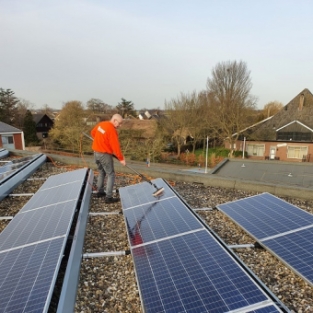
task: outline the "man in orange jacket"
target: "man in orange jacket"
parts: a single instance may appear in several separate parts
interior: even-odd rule
[[[91,131],[91,135],[93,139],[92,150],[93,148],[95,161],[99,172],[97,182],[97,196],[100,197],[105,196],[105,203],[114,203],[120,200],[117,198],[113,198],[113,187],[115,179],[114,163],[113,159],[113,155],[118,159],[123,166],[126,166],[126,161],[121,151],[118,136],[117,130],[122,124],[123,120],[122,116],[118,114],[114,114],[110,121],[103,121],[97,124]],[[107,174],[108,176],[106,188],[106,193],[104,190],[104,180]]]

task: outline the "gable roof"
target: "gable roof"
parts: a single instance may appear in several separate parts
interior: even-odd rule
[[[52,121],[52,119],[46,114],[35,113],[33,114],[32,114],[34,122],[37,124],[42,120],[42,118],[46,116],[47,117]]]
[[[276,128],[276,132],[281,130],[293,124],[298,124],[302,126],[302,127],[307,129],[312,132],[313,132],[313,129],[300,122],[296,120],[294,121],[293,121],[277,129]]]
[[[255,129],[253,136],[260,140],[272,140],[276,141],[276,134],[278,130],[281,130],[287,126],[292,124],[296,122],[298,124],[304,126],[308,129],[313,129],[313,96],[311,92],[306,88],[295,97],[270,119]]]
[[[21,130],[10,125],[0,121],[0,133],[22,133],[22,130]]]

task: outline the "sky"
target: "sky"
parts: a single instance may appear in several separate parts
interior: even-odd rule
[[[244,61],[249,71],[252,84],[251,94],[257,98],[257,108],[262,109],[267,102],[278,101],[287,104],[306,87],[313,93],[313,1],[301,0],[131,0],[0,0],[0,88],[12,90],[18,98],[29,101],[35,108],[42,108],[47,105],[51,108],[60,109],[67,101],[78,100],[85,104],[93,97],[115,107],[123,98],[134,103],[135,109],[164,109],[164,104],[184,94],[206,90],[207,79],[212,77],[212,71],[220,62]]]

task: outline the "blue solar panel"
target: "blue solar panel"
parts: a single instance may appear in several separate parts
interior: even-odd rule
[[[55,175],[49,177],[42,187],[38,191],[46,190],[52,187],[53,188],[57,186],[62,186],[67,189],[67,184],[71,183],[79,182],[83,181],[85,176],[86,176],[86,168],[82,168],[84,169],[79,169],[74,171],[66,172],[66,175],[63,173]]]
[[[313,224],[313,215],[298,208],[289,203],[278,198],[268,193],[264,193],[262,194],[239,200],[223,204],[217,206],[218,209],[226,214],[242,227],[255,238],[259,240],[268,237],[304,227]]]
[[[47,312],[54,287],[54,283],[63,257],[63,253],[74,215],[77,206],[88,169],[84,169],[50,177],[12,220],[0,235],[0,312],[18,313],[23,312]]]
[[[290,233],[283,236],[278,236],[274,238],[262,241],[263,244],[268,248],[279,258],[291,266],[296,272],[310,283],[313,284],[313,227],[305,229],[296,232]]]
[[[156,197],[153,196],[153,193],[157,190],[147,182],[142,182],[142,183],[121,188],[119,191],[122,192],[121,199],[123,209],[124,208],[128,208],[142,204],[149,203],[153,203],[156,201]],[[151,181],[159,188],[163,187],[164,189],[161,199],[173,197],[177,197],[176,196],[172,189],[161,179],[156,179]]]
[[[226,312],[250,306],[268,300],[267,296],[263,293],[252,279],[246,275],[242,269],[205,229],[193,233],[141,246],[133,249],[133,253],[139,285],[141,290],[145,312]]]
[[[120,188],[120,194],[123,206],[123,211],[136,272],[141,297],[145,313],[166,312],[209,312],[213,313],[228,312],[232,310],[261,313],[266,312],[281,312],[275,305],[272,300],[256,282],[219,242],[197,218],[193,213],[163,180],[158,180],[157,187],[165,187],[165,193],[157,199],[151,198],[149,192],[147,196],[148,185],[143,183],[130,187]]]
[[[45,189],[41,189],[37,191],[34,195],[24,206],[20,211],[24,213],[28,211],[49,206],[58,203],[67,202],[73,200],[77,200],[82,188],[82,181],[74,181],[74,182]]]
[[[313,215],[268,193],[259,195],[216,206],[231,218],[264,246],[306,280],[313,286]]]
[[[44,207],[38,210],[31,210],[25,213],[18,213],[3,231],[1,234],[0,251],[24,245],[58,236],[62,236],[68,233],[73,216],[77,201],[77,200],[70,201]]]
[[[3,158],[7,157],[8,155],[9,157],[9,151],[5,149],[0,149],[0,159]]]
[[[19,169],[31,163],[42,156],[44,155],[40,154],[36,154],[31,156],[30,156],[12,160],[13,161],[8,162],[4,165],[0,167],[0,174],[1,172],[0,178],[0,182],[1,180],[1,179],[15,172]]]
[[[57,239],[48,241],[8,251],[0,252],[0,296],[1,312],[46,312],[47,308],[47,298],[51,298],[52,292],[50,285],[56,278],[58,266],[63,256],[59,253],[63,250],[64,238]]]
[[[140,237],[143,243],[190,231],[199,229],[203,229],[203,225],[196,219],[194,217],[191,211],[187,210],[183,203],[177,198],[171,198],[160,201],[153,200],[155,201],[152,203],[146,204],[124,210],[124,215],[130,236],[132,246]]]

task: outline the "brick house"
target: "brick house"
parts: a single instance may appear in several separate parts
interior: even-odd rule
[[[24,135],[23,131],[12,126],[8,124],[4,123],[0,121],[0,148],[11,149],[21,150],[25,150],[25,146]]]
[[[301,162],[313,162],[313,95],[308,89],[304,89],[278,112],[271,117],[252,126],[241,132],[240,140],[236,141],[236,148],[247,152],[249,158],[263,160],[275,160]],[[225,143],[226,147],[229,148],[229,143]]]

